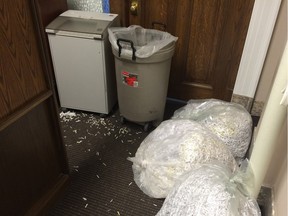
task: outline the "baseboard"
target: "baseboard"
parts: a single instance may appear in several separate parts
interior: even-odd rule
[[[254,101],[252,107],[251,111],[251,115],[256,116],[261,116],[261,114],[264,108],[264,104],[266,104],[262,101]]]
[[[231,99],[231,103],[232,102],[242,105],[245,109],[246,108],[247,111],[250,112],[252,108],[253,102],[254,99],[252,98],[240,95],[233,94]]]
[[[272,216],[273,214],[273,197],[272,188],[264,186],[262,186],[260,192],[258,196],[257,201],[261,210],[262,216]]]

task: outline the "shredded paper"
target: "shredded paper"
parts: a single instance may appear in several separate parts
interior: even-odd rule
[[[163,122],[152,132],[147,136],[138,149],[134,158],[127,158],[134,163],[132,167],[134,175],[134,179],[139,188],[146,194],[151,197],[158,198],[165,198],[179,177],[183,174],[198,167],[201,164],[214,161],[218,161],[228,166],[232,172],[237,166],[237,165],[231,153],[225,144],[217,137],[199,123],[189,120],[168,120]]]
[[[187,105],[175,111],[174,115],[171,119],[188,119],[196,121],[200,123],[207,128],[221,139],[228,147],[232,153],[236,160],[240,160],[244,158],[249,146],[252,134],[252,120],[251,116],[244,107],[238,104],[223,101],[214,99],[210,99],[206,100],[190,100]]]
[[[235,216],[260,216],[261,214],[259,207],[255,199],[251,198],[241,190],[238,188],[243,188],[243,182],[238,182],[239,178],[236,176],[235,180],[231,171],[224,166],[219,164],[206,164],[195,170],[186,174],[176,185],[166,199],[162,207],[156,216]]]

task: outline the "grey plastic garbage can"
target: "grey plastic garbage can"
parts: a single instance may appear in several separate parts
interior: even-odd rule
[[[133,50],[133,56],[128,57],[124,55],[121,55],[121,47],[118,50],[112,47],[112,51],[115,57],[115,68],[117,84],[118,98],[119,108],[122,122],[126,120],[142,124],[144,125],[144,130],[147,131],[149,126],[151,123],[155,126],[159,125],[163,119],[170,71],[171,61],[175,48],[175,42],[169,44],[152,55],[147,58],[136,58],[132,41],[122,40],[125,42],[130,42]],[[116,43],[121,46],[121,39]]]

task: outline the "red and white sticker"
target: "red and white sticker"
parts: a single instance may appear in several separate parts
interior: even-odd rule
[[[137,74],[133,74],[126,71],[122,71],[121,76],[122,76],[122,80],[123,84],[125,84],[132,87],[138,87],[138,76]]]

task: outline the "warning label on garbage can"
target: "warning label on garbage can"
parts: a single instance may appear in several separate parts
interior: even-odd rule
[[[138,75],[136,74],[131,73],[126,71],[122,71],[121,76],[122,76],[122,80],[123,84],[133,87],[138,87]]]

